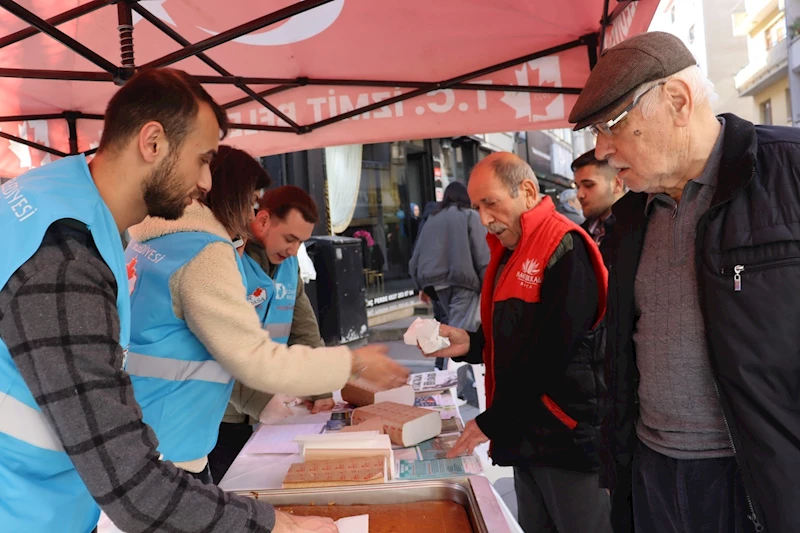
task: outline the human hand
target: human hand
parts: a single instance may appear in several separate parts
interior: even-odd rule
[[[353,350],[353,367],[352,372],[383,389],[395,388],[404,385],[407,381],[409,373],[408,369],[392,360],[388,355],[388,346],[380,344],[374,344]]]
[[[333,520],[329,518],[296,516],[280,511],[276,511],[276,518],[275,525],[272,530],[272,533],[338,533],[339,531]]]
[[[419,295],[420,301],[426,304],[428,304],[431,302],[431,298],[424,291],[420,291]]]
[[[332,398],[327,398],[314,401],[306,399],[304,402],[305,406],[310,410],[312,414],[316,414],[320,412],[331,411],[335,406],[335,400]]]
[[[448,453],[446,458],[453,458],[465,454],[471,454],[475,447],[489,440],[487,436],[482,431],[474,420],[470,420],[465,426],[464,431]]]
[[[437,358],[439,357],[444,358],[461,357],[465,355],[469,352],[470,344],[470,338],[468,332],[462,329],[441,324],[439,330],[439,336],[450,339],[450,346],[429,354],[422,353],[427,357]]]
[[[279,393],[274,395],[262,410],[259,416],[259,421],[265,424],[274,424],[294,414],[288,406],[294,399],[282,393]]]

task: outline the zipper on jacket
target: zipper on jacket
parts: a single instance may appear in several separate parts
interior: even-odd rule
[[[758,519],[750,496],[745,488],[744,490],[750,513],[747,517],[753,524],[756,532],[758,533],[762,532],[764,528]],[[737,454],[736,449],[728,421],[723,409],[721,409],[723,421],[730,444],[735,456]],[[714,377],[713,382],[716,395],[721,404],[722,401],[718,386],[716,377]]]
[[[732,267],[722,268],[721,273],[722,275],[733,274],[734,280],[734,291],[737,292],[741,291],[742,287],[742,273],[745,269],[749,272],[794,265],[800,264],[800,258],[788,258],[774,261],[758,263],[747,266],[739,264]]]
[[[712,376],[716,394],[720,403],[724,425],[736,460],[742,471],[742,481],[744,486],[744,469],[741,469],[741,465],[736,450],[732,433],[725,411],[724,402],[720,395],[717,380],[717,376],[713,373],[714,365],[712,361]],[[697,266],[700,255],[697,245],[698,230],[708,214],[721,206],[730,202],[734,198],[733,197],[717,203],[708,208],[701,216],[695,228],[694,234],[695,246],[695,267],[698,272],[698,290],[699,302],[703,305],[704,300],[700,290],[699,281],[700,281],[699,270]],[[760,523],[750,496],[746,488],[743,486],[750,513],[747,518],[753,522],[756,532],[760,533],[764,531],[763,525]],[[751,170],[751,174],[750,178],[739,193],[747,188],[753,181],[755,174],[755,165]],[[755,265],[750,269],[757,269],[757,267],[766,267],[770,265]],[[722,274],[726,273],[724,267]]]

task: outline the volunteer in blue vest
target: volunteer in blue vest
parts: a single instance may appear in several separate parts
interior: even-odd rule
[[[291,345],[299,344],[312,347],[324,346],[316,317],[300,278],[297,254],[301,244],[310,237],[319,218],[317,206],[308,193],[295,186],[282,186],[265,192],[258,202],[258,213],[250,225],[252,237],[246,244],[246,252],[242,257],[246,274],[248,299],[255,307],[262,322],[273,340]],[[208,457],[214,481],[219,482],[253,432],[252,425],[262,419],[261,413],[269,402],[284,402],[286,398],[256,391],[237,381],[219,431],[217,445]],[[314,413],[332,409],[336,404],[329,393],[305,399],[306,406]],[[273,405],[268,412],[283,410],[281,405]]]
[[[216,444],[220,424],[236,379],[254,390],[300,396],[328,393],[342,388],[353,375],[360,374],[385,386],[399,386],[407,380],[407,370],[390,359],[384,345],[372,345],[352,351],[347,346],[315,348],[298,345],[287,347],[284,339],[274,340],[247,297],[244,265],[236,249],[242,237],[248,235],[257,181],[265,181],[265,172],[257,161],[241,150],[221,146],[213,167],[211,191],[206,199],[194,202],[177,221],[150,216],[129,231],[132,238],[125,255],[130,278],[131,302],[131,343],[127,366],[145,422],[153,428],[159,441],[158,452],[205,483],[212,482],[207,456]],[[235,173],[218,171],[229,165],[238,169]],[[276,293],[290,288],[275,287]]]
[[[188,204],[211,187],[209,165],[218,147],[220,132],[226,130],[226,115],[196,81],[185,73],[170,69],[146,70],[130,79],[108,103],[99,150],[89,165],[83,155],[63,158],[5,183],[0,190],[0,232],[4,248],[0,258],[0,531],[33,533],[89,533],[95,528],[101,507],[122,531],[269,531],[283,533],[337,530],[330,520],[316,518],[307,520],[274,511],[268,503],[225,494],[215,487],[197,482],[172,464],[159,459],[155,434],[143,421],[128,375],[123,369],[130,328],[129,283],[119,234],[149,215],[178,219]]]

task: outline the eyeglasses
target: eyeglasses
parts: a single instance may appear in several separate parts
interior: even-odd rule
[[[655,88],[665,84],[665,82],[660,82],[650,87],[637,97],[615,118],[608,121],[596,123],[588,126],[589,131],[596,137],[601,133],[611,136],[613,133],[611,129],[627,117],[627,116],[647,93]]]

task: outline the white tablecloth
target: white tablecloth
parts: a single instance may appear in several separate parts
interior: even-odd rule
[[[245,453],[246,448],[237,458],[219,484],[220,488],[226,491],[238,491],[280,489],[284,478],[293,463],[302,462],[302,457],[298,454],[261,454],[253,455]],[[302,407],[295,408],[296,416],[283,420],[281,424],[325,422],[330,418],[330,413],[321,413],[317,415],[310,415],[306,409]],[[511,533],[524,533],[505,503],[493,487],[494,494],[506,520]],[[261,425],[257,431],[269,431],[270,426]],[[389,481],[393,483],[398,481]]]
[[[263,454],[253,455],[242,452],[236,459],[218,486],[226,491],[263,490],[274,489],[280,489],[284,478],[291,464],[302,461],[300,454]],[[295,415],[280,422],[282,424],[294,424],[323,423],[330,419],[330,413],[320,413],[312,416],[304,407],[293,407]],[[492,489],[498,504],[504,515],[511,533],[524,533],[505,503],[493,487]],[[98,533],[121,533],[105,515],[101,514],[100,521],[98,525]],[[269,426],[261,425],[257,431],[269,431]],[[334,397],[340,401],[340,397],[338,393]]]

